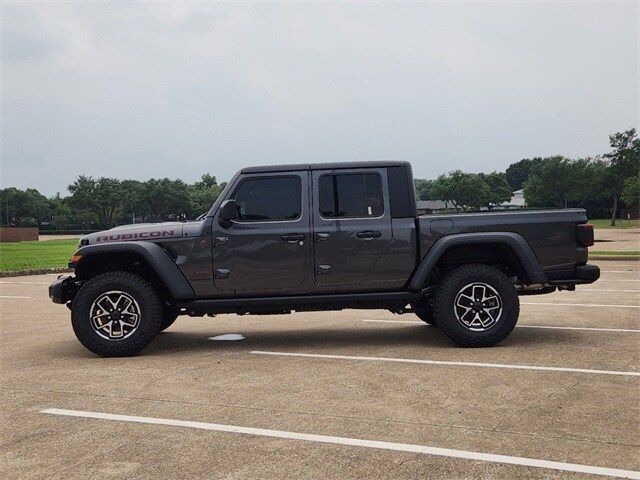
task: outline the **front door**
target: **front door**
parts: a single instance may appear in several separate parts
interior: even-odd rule
[[[215,285],[219,290],[241,292],[245,294],[284,290],[291,292],[297,289],[311,271],[311,249],[308,190],[308,171],[277,174],[244,174],[239,177],[234,188],[228,198],[236,201],[239,211],[239,219],[227,228],[223,228],[215,217],[213,227],[213,260]]]
[[[338,287],[353,287],[364,282],[368,274],[392,239],[392,230],[386,169],[354,170],[313,171],[314,198],[313,205],[314,240],[314,255],[316,283],[321,286]]]

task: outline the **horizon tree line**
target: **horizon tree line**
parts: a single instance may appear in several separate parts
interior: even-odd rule
[[[514,191],[522,189],[527,206],[561,208],[576,207],[585,208],[590,219],[609,215],[613,226],[622,204],[627,208],[640,208],[640,143],[635,128],[622,131],[609,136],[610,152],[592,157],[573,159],[560,155],[522,159],[510,165],[505,172],[473,173],[456,170],[439,176],[435,179],[415,179],[416,197],[421,200],[439,200],[447,202],[457,211],[467,212],[484,208],[491,209],[511,199]],[[218,183],[215,176],[205,173],[199,181],[189,184],[180,179],[154,178],[145,181],[80,175],[67,188],[70,195],[62,197],[59,193],[48,198],[33,188],[21,189],[11,187],[0,189],[0,224],[4,226],[38,226],[43,229],[66,230],[84,230],[108,228],[133,221],[158,221],[173,220],[184,221],[195,218],[209,209],[227,182]]]

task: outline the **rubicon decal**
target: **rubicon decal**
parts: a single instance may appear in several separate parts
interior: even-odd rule
[[[153,238],[174,237],[175,235],[175,230],[156,230],[158,231],[145,232],[127,233],[106,235],[98,236],[95,242],[123,241],[121,240],[141,240]]]

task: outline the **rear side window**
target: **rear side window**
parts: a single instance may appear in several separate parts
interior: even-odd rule
[[[238,188],[233,197],[239,206],[239,220],[246,222],[297,220],[301,215],[301,179],[295,175],[288,177],[257,177],[244,180]]]
[[[377,217],[383,214],[384,209],[381,176],[375,173],[360,174],[356,173],[344,173],[346,174],[325,175],[321,176],[319,182],[319,202],[320,214],[325,218],[356,218]]]

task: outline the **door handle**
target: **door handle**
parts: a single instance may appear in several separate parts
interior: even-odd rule
[[[367,231],[363,231],[356,233],[356,237],[360,239],[366,240],[370,240],[374,238],[378,238],[382,236],[382,234],[380,231],[366,230]]]
[[[306,238],[306,234],[283,234],[281,237],[282,240],[287,242],[290,243],[296,243],[302,241]]]
[[[316,240],[317,242],[329,239],[330,235],[329,233],[318,233],[316,237]]]

